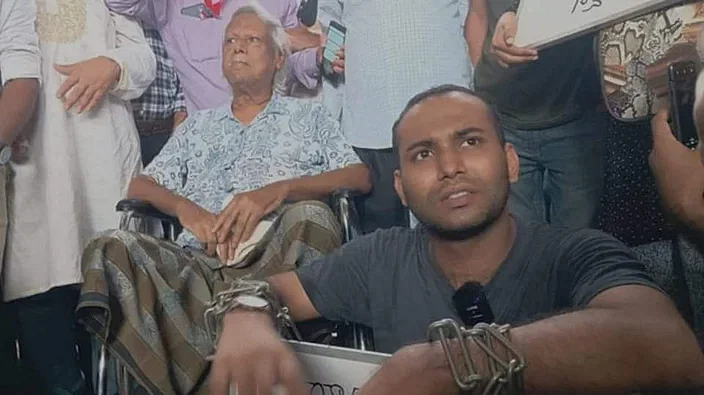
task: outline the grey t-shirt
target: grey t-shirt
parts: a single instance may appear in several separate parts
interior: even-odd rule
[[[323,259],[297,269],[298,276],[308,296],[319,313],[330,320],[346,320],[372,327],[377,351],[391,353],[406,345],[425,341],[429,323],[445,318],[459,319],[452,304],[453,288],[432,262],[427,232],[421,229],[394,228],[359,237]],[[543,316],[574,308],[585,307],[594,296],[609,288],[629,284],[639,284],[657,288],[636,257],[626,246],[604,233],[594,230],[577,230],[531,222],[525,222],[517,218],[516,240],[507,258],[484,289],[497,323],[519,325]]]

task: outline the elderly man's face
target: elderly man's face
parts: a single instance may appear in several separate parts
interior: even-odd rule
[[[267,30],[266,24],[254,13],[240,14],[232,20],[226,29],[223,51],[223,73],[231,86],[267,82],[273,84],[274,75],[283,66],[283,57],[276,49]]]

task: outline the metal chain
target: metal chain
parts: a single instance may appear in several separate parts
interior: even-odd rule
[[[281,304],[268,283],[263,281],[247,280],[236,280],[230,289],[218,293],[208,305],[208,309],[204,313],[205,328],[208,335],[213,342],[214,348],[217,346],[222,330],[223,319],[225,315],[241,305],[237,302],[237,297],[245,295],[258,297],[267,301],[269,305],[268,309],[271,315],[277,330],[283,335],[284,329],[288,329],[296,340],[302,340],[301,335],[296,326],[289,313],[289,309]]]
[[[525,360],[515,347],[511,344],[509,335],[510,325],[503,325],[480,323],[469,329],[462,327],[454,319],[444,319],[431,324],[428,329],[428,337],[430,341],[439,341],[447,358],[453,378],[460,389],[466,392],[485,395],[516,394],[522,392],[522,373],[525,367]],[[484,378],[478,372],[467,345],[467,340],[474,342],[487,358],[489,369],[489,377]],[[455,343],[459,344],[461,361],[455,361],[456,353],[452,353],[451,346]],[[463,364],[468,372],[464,375],[460,374],[458,362]],[[505,360],[500,355],[506,355]],[[485,381],[486,385],[480,388]],[[454,338],[457,342],[451,342]]]

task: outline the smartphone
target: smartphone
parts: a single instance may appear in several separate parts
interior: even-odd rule
[[[322,66],[324,75],[329,78],[336,79],[333,69],[333,64],[336,54],[340,48],[344,45],[346,33],[346,28],[337,22],[335,21],[331,21],[327,31],[327,39],[323,53]]]
[[[695,61],[673,62],[668,69],[669,91],[670,103],[671,121],[673,133],[679,141],[689,148],[696,148],[698,140],[694,119],[693,112],[695,97],[695,86],[700,67]]]

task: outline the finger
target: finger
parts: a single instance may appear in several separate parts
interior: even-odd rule
[[[503,32],[503,40],[506,44],[510,45],[514,44],[517,27],[517,24],[515,23],[515,19],[511,19],[511,23],[507,23],[504,27]]]
[[[86,111],[91,111],[99,105],[99,104],[102,100],[104,96],[105,91],[99,89],[94,93],[92,98],[88,104],[84,109]]]
[[[63,98],[65,94],[79,82],[79,78],[76,76],[69,76],[62,84],[57,91],[57,95],[56,93],[57,98]]]
[[[275,363],[274,365],[273,363],[266,366],[260,366],[256,371],[256,383],[257,395],[272,395],[273,389],[277,382]]]
[[[226,364],[216,356],[215,363],[214,361],[210,374],[209,379],[210,395],[229,395],[230,376],[230,372]]]
[[[298,361],[290,354],[284,357],[279,366],[279,374],[280,382],[286,390],[288,395],[307,395],[308,390],[303,381],[298,365]]]
[[[88,88],[89,87],[85,85],[79,84],[75,86],[64,100],[64,107],[66,111],[70,110],[77,102],[83,95]]]
[[[70,75],[73,71],[75,67],[75,64],[65,65],[54,64],[54,69],[61,74],[66,76]]]
[[[222,243],[226,241],[230,237],[232,229],[235,225],[239,219],[242,214],[242,209],[240,205],[236,205],[231,209],[221,214],[223,215],[222,224],[218,226],[218,222],[217,221],[214,227],[215,231],[214,231],[217,236],[217,240]]]
[[[241,238],[241,242],[245,242],[249,240],[252,236],[255,229],[262,217],[253,215],[250,217],[245,225]],[[235,244],[235,249],[237,246]]]
[[[234,224],[232,228],[232,236],[230,240],[231,242],[231,248],[237,249],[237,248],[241,242],[247,240],[242,238],[245,228],[250,220],[252,213],[250,212],[246,212],[239,216],[237,221]]]
[[[78,113],[81,113],[88,105],[93,99],[94,95],[97,93],[97,89],[91,86],[88,86],[84,93],[80,96],[76,102],[76,108]]]
[[[246,371],[244,373],[238,374],[233,378],[236,383],[237,389],[237,395],[257,395],[257,386],[254,374]]]
[[[507,65],[514,65],[525,64],[533,61],[537,59],[536,57],[532,57],[516,56],[510,55],[504,52],[497,52],[497,57]]]
[[[223,228],[230,228],[225,226],[228,222],[232,220],[232,216],[236,214],[239,204],[239,200],[240,200],[238,196],[234,196],[224,209],[217,215],[213,231],[216,232]]]
[[[216,253],[217,243],[209,242],[210,243],[205,243],[205,251],[207,255],[212,257],[215,256]]]
[[[514,46],[499,46],[495,48],[497,55],[502,55],[524,58],[536,58],[537,60],[538,55],[537,51],[531,48],[518,47]]]

